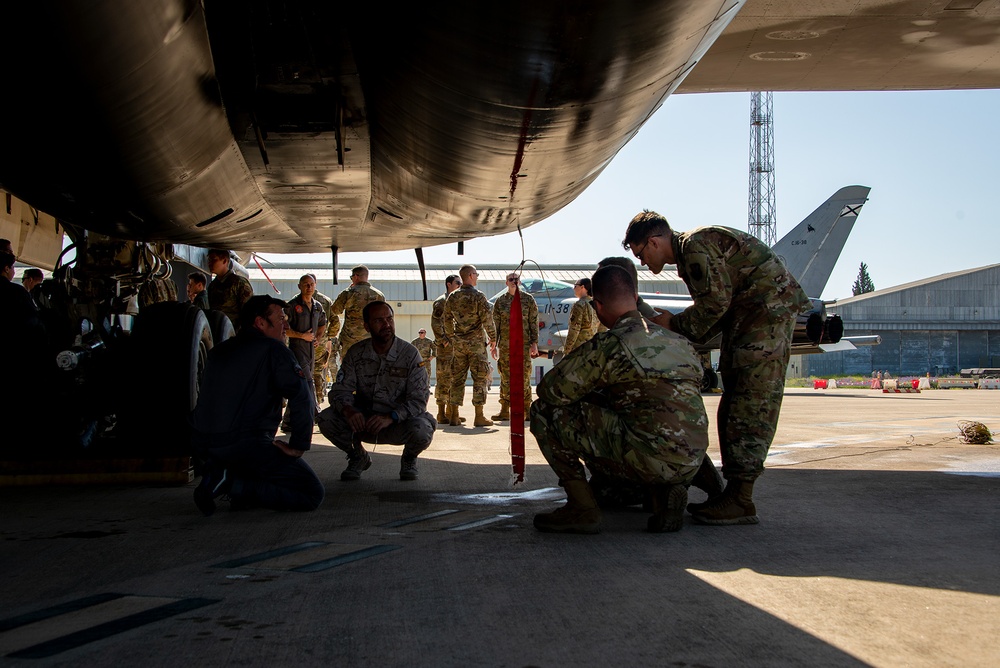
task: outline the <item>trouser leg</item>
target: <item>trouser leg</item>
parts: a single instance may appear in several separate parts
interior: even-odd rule
[[[238,473],[230,492],[232,500],[245,505],[267,508],[282,511],[311,511],[319,507],[325,497],[325,491],[322,483],[308,464],[300,458],[290,457],[278,451],[277,452],[283,459],[274,458],[264,470],[258,469],[253,476],[249,475],[245,477]]]

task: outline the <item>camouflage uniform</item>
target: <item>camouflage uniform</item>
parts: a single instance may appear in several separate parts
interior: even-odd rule
[[[327,347],[330,339],[338,336],[340,329],[340,319],[331,315],[331,309],[333,302],[329,297],[317,291],[313,294],[313,299],[321,304],[327,319],[327,325],[322,337],[317,338],[318,343],[315,350],[315,361],[313,373],[313,380],[318,404],[322,403],[325,397],[326,387],[330,379],[335,376],[335,372],[331,375],[328,370],[331,354]]]
[[[783,393],[785,376],[790,354],[790,344],[797,315],[811,306],[807,296],[776,255],[763,243],[751,235],[727,228],[711,226],[673,235],[672,244],[678,272],[694,299],[694,304],[672,318],[671,328],[694,342],[704,342],[721,333],[720,368],[724,389],[718,410],[718,426],[724,478],[752,482],[763,472],[765,459],[776,429]]]
[[[708,444],[708,421],[699,388],[703,370],[691,345],[682,337],[644,319],[636,310],[623,315],[609,331],[599,334],[575,350],[543,377],[537,389],[538,399],[531,408],[531,429],[543,454],[561,480],[587,480],[581,458],[591,470],[618,481],[642,484],[685,484],[696,474]]]
[[[510,404],[510,356],[509,341],[510,318],[513,296],[509,291],[498,298],[493,306],[493,321],[496,327],[499,353],[498,366],[500,373],[500,400]],[[520,297],[523,335],[524,341],[523,346],[524,406],[526,411],[532,403],[531,383],[532,363],[529,351],[530,345],[538,343],[538,309],[534,298],[521,288]]]
[[[341,351],[345,356],[353,344],[371,336],[364,328],[362,312],[367,304],[374,301],[385,301],[383,293],[373,287],[367,282],[361,282],[349,287],[339,294],[331,309],[331,313],[334,318],[338,318],[340,314],[344,313],[344,322],[340,332]]]
[[[436,403],[440,406],[444,406],[448,404],[451,387],[451,367],[454,350],[454,345],[436,345],[437,356],[435,394]],[[433,305],[431,324],[436,343],[445,340],[444,320],[443,322],[445,302],[448,297],[448,292],[435,299]]]
[[[422,360],[422,364],[426,370],[429,384],[431,373],[431,361],[435,356],[435,351],[436,347],[434,341],[425,337],[422,340],[419,336],[410,342],[420,353]]]
[[[339,337],[333,337],[329,339],[330,349],[328,367],[328,377],[332,383],[337,377],[339,369],[339,364],[341,360],[341,347],[339,341]]]
[[[320,413],[317,423],[324,436],[337,447],[351,455],[355,452],[353,439],[355,435],[343,412],[345,406],[351,406],[368,417],[375,415],[391,415],[394,423],[373,435],[365,434],[361,437],[365,443],[404,445],[403,457],[412,459],[429,446],[437,426],[435,419],[426,409],[429,391],[426,375],[421,367],[419,355],[414,346],[396,337],[385,355],[376,354],[370,341],[365,341],[345,354],[341,370],[330,392],[330,406]]]
[[[453,349],[453,358],[451,366],[451,390],[448,403],[454,406],[463,406],[467,373],[471,371],[473,382],[473,406],[485,406],[490,369],[488,356],[483,337],[484,329],[489,341],[496,341],[496,330],[490,311],[490,306],[484,294],[473,285],[464,285],[446,298],[443,316],[444,339]]]
[[[211,281],[206,289],[211,309],[222,311],[231,321],[235,330],[239,331],[239,312],[253,294],[253,289],[248,279],[237,275],[231,268],[222,276],[217,276]]]
[[[593,306],[591,297],[586,296],[579,299],[572,307],[567,335],[564,346],[564,354],[568,355],[573,349],[581,345],[594,336],[597,332],[600,323]]]

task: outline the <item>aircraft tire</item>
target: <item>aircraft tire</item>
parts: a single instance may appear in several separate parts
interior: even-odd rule
[[[132,391],[134,397],[127,402],[126,433],[140,443],[149,443],[151,447],[180,454],[190,452],[190,430],[188,416],[197,403],[200,382],[206,365],[208,352],[213,346],[212,332],[206,315],[202,310],[189,304],[162,302],[145,308],[138,318],[132,335],[131,358],[133,367],[146,378],[158,378],[159,382],[155,393]]]
[[[710,392],[718,387],[719,383],[718,374],[712,369],[707,367],[703,369],[703,377],[701,383],[701,391],[704,393]]]
[[[206,312],[207,319],[209,324],[213,340],[213,345],[219,343],[235,336],[235,330],[233,325],[229,318],[223,312],[216,310],[211,310]]]

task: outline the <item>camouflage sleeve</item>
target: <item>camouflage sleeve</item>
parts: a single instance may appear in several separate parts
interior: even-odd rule
[[[651,319],[655,318],[659,313],[651,306],[640,297],[637,299],[637,309],[644,318]]]
[[[431,322],[433,333],[436,339],[442,339],[445,335],[443,324],[444,313],[445,309],[446,299],[434,300]]]
[[[250,298],[254,296],[252,285],[249,281],[241,276],[237,276],[238,280],[237,285],[237,303],[240,311]]]
[[[494,329],[498,335],[497,341],[500,343],[507,338],[508,333],[504,331],[501,312],[503,305],[503,296],[495,302],[491,311],[491,318]]]
[[[493,319],[490,305],[485,296],[480,293],[479,305],[482,315],[482,320],[484,324],[489,341],[496,342],[497,340],[497,328]]]
[[[444,333],[444,337],[445,341],[449,341],[455,337],[455,324],[452,315],[452,300],[450,298],[446,300],[443,312],[442,322]]]
[[[349,297],[349,290],[346,289],[338,295],[330,309],[330,313],[335,316],[338,316],[344,313]]]
[[[332,304],[327,315],[327,327],[326,334],[327,338],[333,338],[339,335],[341,328],[340,318],[332,312]]]
[[[430,355],[429,359],[435,358],[436,356],[436,350],[437,346],[435,341],[431,341],[430,346]]]
[[[580,347],[545,374],[537,388],[537,394],[540,400],[553,405],[568,405],[579,401],[601,386],[610,355],[608,348],[618,347],[617,338],[610,336],[595,338]]]
[[[572,307],[569,324],[564,346],[564,354],[570,353],[576,346],[584,325],[584,311],[580,308],[581,304],[587,308],[591,308],[585,303],[578,300]]]
[[[427,409],[427,403],[430,395],[428,375],[420,362],[419,354],[412,357],[409,366],[409,374],[406,386],[406,392],[401,406],[397,409],[400,419],[403,420],[423,414]]]
[[[539,322],[537,304],[533,297],[526,294],[529,301],[528,308],[528,322],[526,323],[528,328],[528,334],[526,342],[529,346],[533,344],[537,344],[539,339],[538,320]]]
[[[353,406],[357,384],[357,378],[354,360],[357,358],[357,353],[352,355],[349,350],[343,358],[337,377],[329,392],[329,404],[338,411],[342,411],[345,406]]]
[[[733,287],[726,269],[726,260],[719,245],[704,242],[696,238],[691,238],[685,245],[682,260],[684,267],[684,274],[694,301],[692,305],[673,317],[670,328],[693,341],[701,341],[708,334],[729,308],[733,294]]]

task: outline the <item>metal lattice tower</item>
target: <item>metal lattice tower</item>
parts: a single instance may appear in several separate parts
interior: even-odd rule
[[[753,92],[751,96],[751,109],[750,120],[751,130],[749,176],[749,233],[771,246],[776,242],[776,215],[774,174],[772,92]]]

